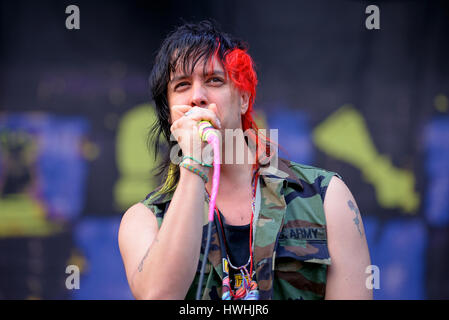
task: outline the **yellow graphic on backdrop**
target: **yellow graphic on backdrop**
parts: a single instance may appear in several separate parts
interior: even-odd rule
[[[0,199],[1,216],[0,229],[0,237],[13,237],[36,236],[47,236],[61,231],[62,226],[58,225],[47,220],[45,210],[39,202],[33,199],[27,194],[10,194]]]
[[[147,136],[150,128],[156,118],[153,105],[148,104],[144,104],[135,107],[124,115],[119,124],[116,143],[116,160],[119,173],[119,178],[115,185],[114,191],[116,204],[120,210],[124,210],[128,208],[132,205],[144,199],[147,194],[157,187],[157,180],[152,171],[157,165],[159,158],[154,161],[154,156],[150,152],[147,146]]]
[[[330,156],[345,162],[349,163],[361,171],[365,180],[374,186],[378,202],[382,207],[390,209],[399,208],[407,213],[415,213],[420,203],[420,197],[418,193],[414,191],[415,179],[413,172],[409,170],[394,167],[387,155],[380,154],[376,149],[362,115],[350,105],[346,105],[341,108],[331,115],[314,130],[313,135],[314,141],[317,147]]]

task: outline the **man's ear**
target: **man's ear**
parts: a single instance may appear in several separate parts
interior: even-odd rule
[[[241,114],[244,115],[247,111],[249,107],[249,105],[250,93],[246,92],[241,92]]]

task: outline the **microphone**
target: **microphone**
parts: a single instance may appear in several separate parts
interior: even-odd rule
[[[213,149],[213,168],[212,191],[210,197],[209,205],[208,224],[207,237],[205,249],[204,257],[207,257],[210,249],[211,239],[211,234],[212,226],[214,219],[214,212],[219,183],[220,175],[220,158],[219,139],[219,135],[218,130],[215,129],[209,121],[201,120],[198,125],[199,127],[199,132],[201,139],[211,145]],[[199,281],[196,294],[196,299],[200,301],[202,285],[204,279],[204,275],[207,258],[204,258],[202,262]]]
[[[199,133],[201,137],[201,139],[205,142],[211,143],[212,139],[217,138],[218,140],[219,136],[218,131],[214,128],[210,122],[205,120],[203,120],[199,122]]]

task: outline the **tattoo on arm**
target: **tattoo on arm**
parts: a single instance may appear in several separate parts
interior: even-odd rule
[[[138,271],[141,272],[142,272],[143,268],[143,265],[144,261],[147,257],[149,253],[150,249],[150,247],[149,247],[146,252],[140,263],[138,267]]]
[[[355,214],[355,218],[353,220],[360,234],[361,237],[362,235],[362,233],[360,229],[360,220],[359,218],[360,214],[359,210],[355,204],[350,200],[347,203],[352,212],[353,210]]]
[[[151,246],[147,249],[147,250],[138,267],[138,271],[141,272],[142,272],[143,268],[143,265],[144,261],[147,257],[149,253]],[[159,242],[159,241],[156,237],[154,241],[155,242]]]

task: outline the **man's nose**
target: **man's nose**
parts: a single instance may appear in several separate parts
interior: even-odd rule
[[[191,106],[206,107],[209,103],[207,97],[207,90],[199,83],[195,83],[192,88],[191,105]]]

